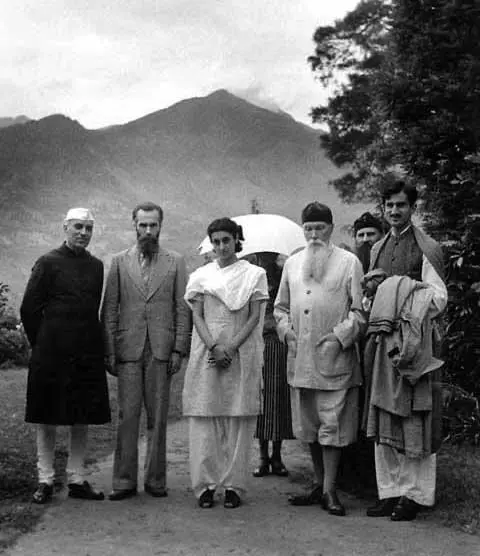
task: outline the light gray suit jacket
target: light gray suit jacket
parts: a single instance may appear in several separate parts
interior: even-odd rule
[[[154,358],[167,361],[174,350],[183,354],[187,352],[190,339],[190,312],[184,298],[187,276],[184,258],[177,253],[160,248],[157,259],[152,268],[148,285],[142,278],[137,245],[113,256],[112,262],[107,277],[101,313],[104,332],[106,356],[114,356],[118,362],[135,361],[140,360],[148,336]]]

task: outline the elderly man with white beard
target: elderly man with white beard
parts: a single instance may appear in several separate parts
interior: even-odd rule
[[[288,343],[287,375],[291,390],[292,416],[295,436],[309,444],[314,469],[318,485],[308,494],[291,497],[289,501],[294,505],[306,505],[319,504],[332,515],[345,516],[345,509],[337,496],[336,481],[341,449],[356,440],[359,413],[358,392],[362,379],[356,344],[366,325],[361,306],[362,291],[360,282],[363,274],[360,262],[354,254],[336,246],[330,241],[334,226],[330,208],[318,202],[312,202],[302,210],[302,220],[307,247],[286,260],[275,304],[274,314],[280,338]]]

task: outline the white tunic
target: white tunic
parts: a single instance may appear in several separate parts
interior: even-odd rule
[[[259,323],[235,354],[229,367],[225,369],[210,365],[208,361],[209,351],[194,327],[190,356],[186,372],[183,394],[183,412],[185,416],[205,417],[224,416],[254,416],[260,412],[262,367],[263,361],[263,339],[262,335],[265,307],[262,303],[261,317]],[[268,294],[265,270],[242,259],[233,264],[221,269],[216,261],[200,268],[191,275],[186,291],[185,298],[188,303],[199,297],[204,299],[204,319],[215,342],[229,341],[249,318],[249,301],[254,300],[268,300]]]
[[[291,386],[324,390],[338,390],[360,385],[362,381],[358,353],[355,344],[364,328],[366,323],[361,307],[362,294],[361,281],[363,274],[360,260],[352,253],[333,245],[327,263],[327,267],[320,284],[312,279],[305,281],[303,277],[303,264],[306,251],[302,251],[290,257],[285,264],[279,289],[275,303],[274,315],[281,340],[289,328],[293,329],[297,337],[297,347],[296,354],[289,353],[288,364],[288,381]],[[343,347],[339,352],[334,343],[329,342],[318,345],[320,339],[330,333],[335,334]]]

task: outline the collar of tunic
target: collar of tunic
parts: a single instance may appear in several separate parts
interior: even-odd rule
[[[89,256],[89,252],[85,249],[79,250],[80,251],[75,251],[69,247],[65,241],[61,246],[59,250],[62,254],[73,257],[85,257]]]
[[[268,290],[265,270],[244,260],[239,260],[229,266],[221,268],[216,260],[198,269],[191,275],[186,289],[185,300],[190,303],[197,294],[208,294],[216,297],[222,301],[230,310],[235,311],[241,309],[250,299],[255,292],[259,295],[258,299],[268,299]]]

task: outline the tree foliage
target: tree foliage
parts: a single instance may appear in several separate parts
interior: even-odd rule
[[[329,157],[340,167],[347,166],[349,171],[332,182],[345,201],[369,200],[375,197],[376,174],[391,162],[386,144],[385,121],[381,114],[381,106],[375,97],[389,45],[392,22],[392,7],[390,3],[379,0],[371,0],[359,4],[356,9],[331,26],[318,28],[314,34],[315,54],[309,57],[310,64],[324,86],[334,90],[334,94],[326,105],[315,107],[312,111],[313,122],[326,124],[329,131],[321,136],[321,142]]]
[[[23,365],[27,363],[29,352],[29,348],[27,339],[19,320],[9,302],[9,293],[10,289],[7,284],[0,282],[0,365],[11,364],[18,364]]]
[[[422,188],[422,210],[425,227],[446,246],[450,300],[446,315],[445,366],[450,378],[471,392],[480,395],[480,324],[479,319],[480,281],[480,2],[476,0],[364,0],[343,19],[328,27],[320,27],[314,35],[315,53],[308,60],[322,84],[334,90],[329,102],[312,110],[313,120],[324,124],[328,130],[321,139],[329,157],[346,172],[332,183],[345,200],[376,199],[377,184],[389,170],[399,171]]]

